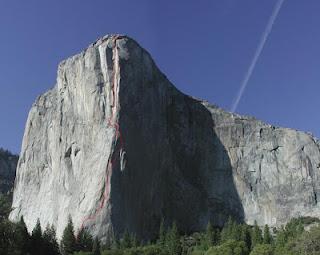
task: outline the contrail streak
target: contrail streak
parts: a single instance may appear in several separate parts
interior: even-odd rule
[[[260,42],[257,48],[254,56],[245,76],[241,84],[240,88],[236,97],[232,105],[231,112],[235,112],[246,88],[253,72],[257,62],[261,54],[265,44],[272,30],[272,28],[281,8],[285,0],[279,0],[276,4],[274,8],[271,16],[269,20],[266,28],[260,40]]]

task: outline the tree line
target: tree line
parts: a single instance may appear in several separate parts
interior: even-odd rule
[[[82,229],[76,236],[71,217],[69,217],[68,223],[65,228],[60,243],[56,237],[56,232],[54,227],[49,225],[43,230],[39,220],[31,233],[28,233],[26,225],[23,218],[17,223],[12,223],[5,219],[0,220],[0,255],[8,255],[94,255],[205,255],[296,255],[301,254],[316,255],[320,254],[320,231],[319,220],[314,218],[303,218],[293,219],[287,224],[277,229],[276,228],[270,229],[267,224],[262,229],[256,223],[252,226],[246,224],[238,223],[231,218],[226,223],[223,228],[219,228],[215,227],[209,222],[205,231],[187,235],[180,232],[175,221],[168,227],[163,220],[159,228],[159,233],[157,239],[148,241],[140,242],[133,233],[126,231],[119,237],[114,236],[108,244],[100,244],[99,240],[92,237],[86,229]],[[305,226],[310,226],[314,226],[305,231]]]

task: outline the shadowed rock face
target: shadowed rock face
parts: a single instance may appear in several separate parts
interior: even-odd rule
[[[291,217],[302,215],[320,216],[320,210],[318,204],[320,155],[319,144],[311,135],[293,130],[273,127],[251,118],[229,113],[206,102],[192,98],[178,91],[158,69],[148,53],[130,38],[115,35],[102,38],[80,54],[66,60],[59,65],[57,83],[53,89],[38,98],[29,113],[15,183],[13,210],[10,216],[11,220],[18,220],[22,214],[30,231],[39,217],[43,226],[49,223],[55,225],[60,237],[67,221],[68,214],[72,216],[76,230],[85,227],[104,241],[114,234],[118,235],[127,229],[142,238],[149,238],[157,232],[162,217],[169,225],[174,219],[182,231],[189,232],[203,229],[209,220],[216,225],[222,225],[230,215],[239,220],[251,223],[255,220],[260,224],[276,225],[284,223]]]
[[[13,190],[13,185],[15,176],[16,168],[18,160],[18,156],[11,154],[11,153],[0,148],[0,193],[4,193],[12,192]]]

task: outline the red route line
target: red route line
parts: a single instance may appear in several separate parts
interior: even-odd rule
[[[96,210],[95,213],[89,216],[85,217],[82,221],[82,222],[81,226],[77,235],[85,228],[85,223],[92,220],[95,220],[96,218],[103,208],[106,202],[109,198],[110,193],[109,176],[111,176],[112,172],[112,167],[114,164],[116,159],[115,155],[118,151],[120,152],[123,148],[123,138],[121,134],[119,125],[116,121],[116,119],[113,123],[112,120],[114,117],[114,112],[112,108],[111,111],[111,116],[108,118],[107,123],[107,127],[110,127],[115,129],[115,142],[117,142],[118,137],[120,141],[120,146],[119,150],[115,150],[117,149],[117,144],[116,146],[110,161],[110,157],[108,160],[107,169],[106,167],[105,185],[105,189],[100,202],[99,206]],[[113,104],[117,103],[115,99],[115,91],[114,91],[116,83],[116,66],[119,70],[120,67],[115,65],[117,64],[114,62],[113,71],[113,81],[112,92]],[[114,53],[115,53],[118,54],[117,49],[116,40],[122,37],[118,35],[113,38],[114,48]],[[117,65],[119,65],[119,59],[115,59],[113,60],[118,61]],[[114,104],[113,107],[117,107]],[[115,54],[114,55],[115,58]]]

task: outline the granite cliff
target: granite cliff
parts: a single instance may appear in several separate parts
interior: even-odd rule
[[[209,220],[219,226],[230,216],[250,224],[256,219],[259,224],[280,225],[297,216],[320,216],[319,198],[320,156],[319,143],[312,135],[290,129],[274,127],[253,118],[230,113],[206,102],[187,96],[175,88],[156,66],[150,55],[133,40],[125,36],[111,35],[98,40],[81,53],[62,62],[59,66],[56,86],[36,100],[29,113],[16,175],[12,213],[9,218],[15,222],[23,215],[29,230],[33,229],[38,217],[44,227],[48,223],[56,225],[59,237],[66,223],[68,215],[72,216],[76,230],[85,227],[104,241],[114,234],[119,235],[126,229],[142,238],[150,237],[156,233],[161,219],[165,219],[168,224],[175,219],[180,229],[187,232],[203,229]]]

